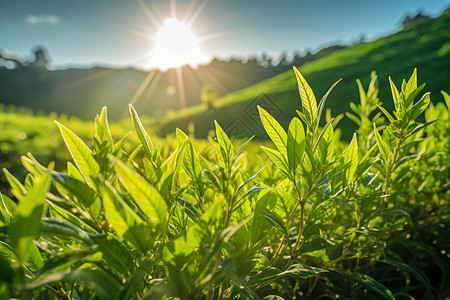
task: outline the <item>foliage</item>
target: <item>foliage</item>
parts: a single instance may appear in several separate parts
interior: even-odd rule
[[[62,123],[56,122],[72,160],[62,173],[51,164],[43,165],[31,154],[22,157],[22,163],[29,173],[22,182],[4,169],[11,188],[11,197],[2,194],[0,205],[0,261],[1,267],[0,294],[6,298],[109,299],[158,299],[162,298],[205,299],[241,298],[258,299],[300,298],[304,299],[337,298],[392,299],[396,297],[425,298],[445,297],[445,289],[448,284],[448,257],[449,179],[450,97],[443,92],[446,104],[431,105],[429,92],[421,95],[424,85],[417,86],[417,71],[398,88],[391,80],[391,88],[395,111],[391,112],[379,102],[374,73],[367,92],[359,81],[360,104],[351,104],[353,114],[347,114],[360,127],[348,145],[340,140],[340,131],[330,113],[325,114],[325,126],[320,125],[329,92],[319,101],[303,75],[295,69],[301,101],[299,108],[286,131],[272,115],[262,108],[258,108],[261,121],[275,148],[262,146],[265,156],[258,153],[250,139],[239,145],[234,145],[219,124],[215,121],[215,139],[203,144],[178,129],[172,144],[156,143],[147,132],[133,106],[129,106],[136,147],[126,147],[128,135],[118,138],[112,136],[105,107],[95,119],[92,142],[88,144]],[[425,122],[417,121],[425,113]]]

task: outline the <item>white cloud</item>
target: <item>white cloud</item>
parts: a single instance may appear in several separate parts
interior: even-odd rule
[[[25,19],[26,23],[34,25],[45,24],[49,24],[53,25],[59,23],[59,17],[55,15],[50,15],[28,15]]]

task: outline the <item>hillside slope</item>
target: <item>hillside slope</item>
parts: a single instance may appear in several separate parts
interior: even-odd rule
[[[333,117],[349,109],[349,102],[359,102],[358,90],[355,80],[360,78],[364,85],[368,84],[371,71],[375,70],[379,77],[380,98],[388,107],[392,103],[388,79],[388,75],[399,86],[402,79],[410,76],[414,68],[418,68],[419,83],[430,82],[424,89],[432,92],[432,102],[441,101],[439,90],[450,90],[450,13],[448,12],[436,18],[427,20],[419,25],[407,27],[396,33],[368,43],[359,44],[353,47],[338,51],[315,61],[302,65],[300,70],[315,92],[316,98],[320,99],[330,86],[339,79],[343,79],[328,98],[327,107],[332,109]],[[203,104],[180,111],[158,121],[160,135],[171,131],[175,127],[186,129],[189,123],[194,123],[197,136],[205,136],[214,119],[228,129],[230,134],[240,132],[238,138],[254,134],[264,139],[256,110],[256,105],[267,106],[282,124],[286,125],[300,105],[295,76],[291,70],[284,73],[237,92],[228,95],[216,101],[213,108]],[[345,137],[346,131],[353,124],[345,117],[340,124]]]

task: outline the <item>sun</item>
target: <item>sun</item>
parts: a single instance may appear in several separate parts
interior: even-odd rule
[[[198,38],[193,33],[187,25],[174,18],[170,18],[165,20],[163,24],[157,33],[153,38],[154,43],[154,47],[151,53],[151,64],[163,70],[171,68],[176,68],[186,64],[189,64],[195,66],[205,61],[205,56],[200,49]]]

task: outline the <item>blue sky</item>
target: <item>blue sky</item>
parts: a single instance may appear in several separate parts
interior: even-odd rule
[[[140,68],[149,68],[149,54],[154,46],[151,38],[158,29],[142,8],[138,1],[142,1],[151,14],[162,24],[165,19],[175,16],[183,22],[199,15],[190,26],[195,35],[201,39],[200,48],[207,57],[248,56],[265,52],[272,55],[278,55],[284,51],[314,51],[333,43],[350,43],[357,40],[362,34],[368,40],[397,31],[401,20],[407,14],[415,14],[420,10],[429,15],[435,16],[450,5],[450,1],[430,0],[380,0],[376,1],[332,0],[299,1],[287,0],[199,0],[195,1],[155,0],[77,0],[42,1],[30,0],[0,0],[0,49],[24,57],[30,57],[32,48],[38,45],[43,45],[48,49],[53,67],[105,65],[110,66],[134,66]]]

